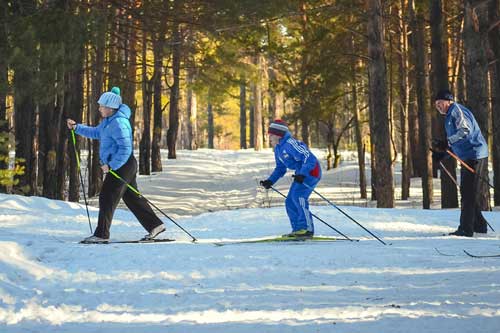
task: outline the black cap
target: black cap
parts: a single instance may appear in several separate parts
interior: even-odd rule
[[[447,100],[452,101],[454,100],[454,96],[453,95],[449,90],[445,89],[443,89],[438,92],[435,98],[435,100]]]

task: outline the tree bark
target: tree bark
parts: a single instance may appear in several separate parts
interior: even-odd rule
[[[179,21],[175,20],[174,24],[172,42],[173,40],[172,53],[173,79],[173,84],[171,88],[170,96],[169,127],[167,133],[168,159],[176,159],[176,144],[179,126],[179,102],[180,80],[181,52],[181,42]],[[179,6],[179,0],[176,0],[174,6]],[[174,10],[174,14],[178,12],[178,10]]]
[[[208,127],[208,148],[210,149],[214,149],[214,121],[213,108],[212,104],[209,99],[209,101],[207,107]]]
[[[435,96],[439,90],[445,89],[449,89],[447,60],[448,58],[448,52],[443,35],[445,32],[443,25],[443,21],[442,0],[430,0],[431,46],[431,62],[432,96]],[[457,186],[444,169],[440,171],[441,186],[441,208],[454,208],[458,207],[458,199]],[[446,136],[444,124],[444,117],[434,110],[433,115],[433,138],[440,140],[446,140]],[[456,179],[456,163],[454,159],[445,159],[442,163],[454,179]],[[434,165],[434,169],[439,169],[440,165]]]
[[[9,152],[8,146],[9,136],[9,132],[7,118],[7,111],[6,107],[7,97],[8,75],[8,62],[7,64],[8,52],[7,36],[6,23],[0,25],[0,54],[2,55],[0,58],[0,173],[9,168],[8,160]],[[7,18],[7,3],[2,3],[0,6],[0,21],[6,22]],[[0,184],[0,193],[7,193],[7,186]],[[0,179],[1,180],[6,181],[6,179]]]
[[[162,130],[162,114],[163,110],[161,102],[162,90],[163,59],[164,38],[165,37],[160,35],[156,41],[153,41],[154,65],[154,71],[152,79],[153,89],[153,134],[151,150],[151,166],[152,172],[162,172],[161,152],[160,149]]]
[[[263,147],[263,133],[262,118],[263,120],[262,111],[262,61],[261,56],[259,53],[255,58],[254,62],[258,71],[257,80],[253,86],[254,106],[254,149],[259,152]]]
[[[23,159],[24,174],[17,176],[19,182],[15,187],[16,191],[25,194],[32,195],[36,195],[36,140],[35,136],[36,132],[36,117],[35,112],[36,106],[34,97],[36,77],[35,76],[37,66],[36,61],[38,57],[37,43],[34,32],[35,27],[28,20],[24,20],[22,25],[20,24],[13,28],[17,30],[13,37],[13,42],[18,51],[16,58],[13,62],[14,77],[13,77],[15,134],[16,146],[15,151],[16,159]],[[22,0],[14,10],[14,14],[21,18],[32,14],[37,7],[36,2],[32,0]]]
[[[188,145],[188,149],[192,150],[196,150],[198,147],[198,138],[197,115],[197,97],[195,92],[192,87],[192,85],[194,82],[195,76],[194,72],[195,72],[194,68],[189,68],[187,72],[187,125]]]
[[[246,84],[245,79],[243,76],[240,83],[240,100],[239,98],[240,104],[239,102],[240,110],[240,115],[239,119],[240,125],[240,149],[247,149],[247,144],[246,135],[247,127],[246,104]]]
[[[91,115],[90,121],[92,126],[97,126],[102,119],[98,110],[97,102],[100,96],[103,92],[104,82],[104,74],[106,38],[105,28],[107,23],[106,22],[106,15],[99,14],[97,22],[94,26],[96,30],[94,33],[95,53],[94,65],[92,69],[93,73],[91,84],[92,88],[91,101],[89,104],[89,112]],[[99,144],[99,140],[92,140],[92,153],[89,157],[91,164],[89,168],[89,182],[88,191],[89,197],[95,196],[99,193],[102,186],[102,171],[100,165]]]
[[[147,72],[147,40],[146,31],[143,29],[142,48],[142,82],[143,116],[143,131],[139,146],[139,173],[142,175],[150,175],[151,169],[151,117],[152,95],[152,81],[148,79]]]
[[[467,101],[466,104],[473,113],[484,136],[488,141],[488,89],[487,85],[488,79],[488,61],[486,53],[488,46],[488,3],[481,0],[464,0],[465,10],[464,33],[465,66],[466,78]],[[486,182],[481,182],[481,190],[477,195],[482,206],[482,210],[491,210],[490,203],[489,187]],[[485,163],[481,174],[488,176],[488,163]]]
[[[492,56],[490,70],[490,91],[492,110],[492,142],[491,146],[492,150],[493,166],[493,184],[495,188],[494,193],[494,206],[500,206],[500,27],[498,23],[500,20],[500,6],[498,0],[489,1],[489,10],[488,8],[490,26],[489,35],[489,43]]]
[[[354,125],[356,145],[358,154],[358,167],[360,185],[360,199],[367,199],[367,184],[365,166],[365,160],[363,143],[362,130],[362,126],[360,122],[360,112],[358,103],[357,74],[358,63],[358,59],[354,58],[351,61],[351,78],[352,82],[351,86],[352,102],[352,107],[354,119]],[[355,53],[354,42],[354,34],[351,34],[349,46],[353,54]]]
[[[367,6],[368,22],[367,26],[368,38],[368,54],[370,58],[370,62],[368,67],[369,73],[370,107],[374,116],[371,136],[375,149],[375,155],[376,159],[375,166],[376,170],[374,183],[377,197],[377,207],[384,208],[393,208],[394,202],[393,169],[391,161],[391,154],[387,94],[386,62],[384,44],[382,13],[382,8],[380,0],[366,0]]]
[[[432,161],[430,151],[431,125],[430,116],[429,84],[427,68],[427,47],[425,43],[425,28],[424,15],[421,8],[417,13],[409,12],[412,19],[414,29],[416,49],[414,53],[416,69],[416,90],[420,132],[419,136],[422,154],[424,159],[424,166],[421,178],[422,182],[423,200],[423,209],[429,209],[432,202],[433,191],[432,174]]]

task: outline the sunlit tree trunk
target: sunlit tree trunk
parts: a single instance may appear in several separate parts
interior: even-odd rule
[[[488,79],[488,61],[486,52],[488,48],[488,2],[480,0],[464,0],[465,10],[464,33],[465,67],[466,80],[467,100],[466,104],[473,113],[485,138],[488,139],[488,89],[487,85]],[[482,210],[491,210],[490,201],[489,188],[486,182],[480,182],[481,191],[477,195],[482,205]],[[486,162],[481,173],[487,177],[488,173],[488,164]]]
[[[385,57],[382,14],[382,8],[380,0],[366,0],[368,20],[367,28],[368,38],[368,53],[370,60],[368,68],[369,72],[370,107],[372,110],[371,114],[374,116],[371,132],[371,137],[375,150],[375,159],[376,176],[374,181],[377,199],[377,207],[393,208],[394,203],[393,169],[391,159],[391,153],[387,96],[386,60]]]
[[[432,96],[435,96],[440,89],[449,89],[447,61],[448,55],[447,47],[443,36],[445,32],[443,25],[442,0],[430,0],[430,17],[432,42],[431,42],[432,70],[431,74],[432,82]],[[457,186],[444,169],[440,171],[441,186],[441,204],[442,208],[454,208],[458,207],[458,199]],[[437,112],[433,110],[433,138],[441,140],[446,140],[446,135],[444,127],[444,117]],[[456,163],[454,159],[446,159],[441,162],[454,179],[456,179]],[[439,169],[439,164],[433,167]]]

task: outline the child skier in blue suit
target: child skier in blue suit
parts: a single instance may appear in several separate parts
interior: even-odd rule
[[[314,234],[314,226],[311,213],[309,210],[309,197],[321,178],[322,173],[319,161],[304,143],[292,137],[287,125],[284,121],[277,119],[271,123],[268,132],[271,144],[274,148],[276,166],[273,172],[267,179],[260,182],[263,187],[268,189],[286,173],[287,169],[295,170],[294,180],[292,184],[285,202],[286,206],[286,210],[292,227],[292,232],[284,236],[303,238],[311,238]]]
[[[154,213],[148,202],[128,188],[123,182],[108,173],[110,169],[115,171],[120,177],[135,188],[137,188],[136,180],[137,162],[134,156],[132,147],[133,143],[131,126],[129,120],[131,113],[130,107],[122,103],[119,88],[115,87],[110,91],[102,94],[98,101],[100,114],[104,118],[99,125],[94,127],[77,124],[73,119],[67,119],[67,128],[75,130],[75,133],[88,138],[100,140],[99,152],[102,171],[106,174],[99,197],[99,214],[98,225],[93,235],[84,239],[84,243],[98,243],[107,242],[110,236],[109,230],[111,225],[113,214],[121,198],[143,226],[149,232],[143,239],[152,239],[165,230],[164,224]]]

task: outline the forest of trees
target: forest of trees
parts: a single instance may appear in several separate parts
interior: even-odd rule
[[[430,153],[431,139],[445,139],[443,120],[434,108],[433,96],[443,87],[452,90],[458,101],[471,109],[490,145],[495,187],[494,205],[500,204],[500,53],[500,0],[214,0],[5,0],[0,2],[0,191],[75,201],[80,200],[80,182],[75,151],[87,157],[88,195],[93,196],[99,192],[102,180],[97,143],[78,137],[75,148],[65,122],[66,117],[95,126],[100,120],[96,102],[101,93],[116,85],[121,88],[123,101],[133,109],[131,118],[141,174],[162,171],[161,150],[174,160],[178,149],[216,148],[221,149],[252,148],[258,150],[268,146],[265,130],[270,120],[280,117],[289,123],[293,134],[310,146],[328,148],[328,167],[337,167],[341,148],[358,151],[360,196],[366,198],[368,185],[378,207],[393,207],[395,198],[394,164],[397,158],[402,164],[401,200],[409,198],[410,177],[422,177],[423,208],[429,208],[433,200],[432,178],[438,174]],[[442,207],[458,207],[458,198],[456,185],[442,172]],[[371,184],[366,184],[364,152],[371,154]],[[455,177],[456,162],[449,158],[445,164]],[[490,197],[486,183],[482,195]]]

